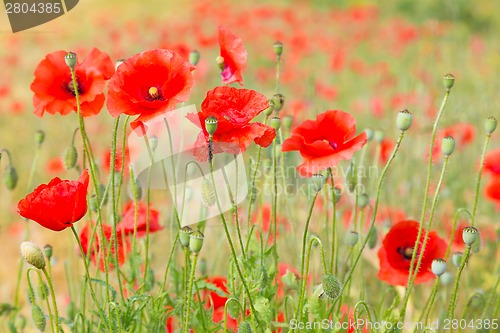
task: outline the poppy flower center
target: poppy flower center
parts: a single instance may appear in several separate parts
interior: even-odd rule
[[[398,246],[397,251],[400,255],[402,255],[405,260],[411,260],[413,255],[413,251],[414,251],[413,247],[399,247]]]
[[[72,81],[69,81],[66,88],[67,88],[67,92],[68,91],[74,96],[76,96],[74,86]],[[82,90],[77,78],[76,87],[79,95],[83,94],[82,93]]]
[[[162,95],[160,89],[154,86],[151,86],[147,91],[147,92],[145,95],[145,99],[150,102],[153,101],[162,99]]]
[[[338,144],[336,142],[327,140],[326,139],[324,140],[323,141],[331,146],[334,150],[338,148]]]

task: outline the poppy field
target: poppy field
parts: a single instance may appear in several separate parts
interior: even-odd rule
[[[494,1],[477,4],[465,1],[389,1],[383,5],[362,1],[195,1],[88,1],[57,19],[30,31],[0,34],[0,178],[0,250],[0,332],[128,332],[256,332],[500,332],[500,142],[497,124],[500,109],[499,52],[500,7]]]

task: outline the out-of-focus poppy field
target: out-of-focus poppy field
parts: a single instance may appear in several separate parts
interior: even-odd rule
[[[496,123],[500,113],[500,39],[500,4],[496,1],[331,1],[322,0],[300,1],[105,1],[87,0],[55,20],[25,31],[12,33],[6,15],[0,19],[0,245],[0,332],[472,332],[500,332],[500,141]]]

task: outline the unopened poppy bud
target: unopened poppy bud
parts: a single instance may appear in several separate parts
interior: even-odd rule
[[[48,244],[43,247],[43,252],[46,258],[50,260],[52,258],[53,252],[53,247],[50,245]]]
[[[322,278],[322,286],[324,290],[324,294],[333,300],[337,299],[340,294],[340,292],[342,288],[342,286],[339,280],[334,276],[330,274],[324,274]]]
[[[149,143],[150,147],[153,152],[157,149],[159,141],[158,137],[155,135],[151,135],[153,136],[149,137]]]
[[[40,146],[44,141],[45,137],[45,135],[44,131],[40,130],[38,130],[35,134],[34,140],[35,138],[35,143]]]
[[[208,116],[210,117],[206,118],[205,123],[206,130],[209,135],[213,135],[216,132],[218,124],[218,119],[213,116]]]
[[[207,274],[207,262],[205,258],[202,258],[202,259],[198,261],[197,267],[201,275],[204,276]]]
[[[10,165],[6,167],[3,178],[4,182],[5,185],[8,190],[14,190],[17,184],[18,180],[18,175],[16,169],[12,166]]]
[[[33,266],[38,269],[44,269],[45,267],[45,260],[42,251],[37,245],[32,242],[22,242],[20,248],[22,257],[26,260],[27,263]]]
[[[355,173],[355,167],[352,161],[351,161],[346,174],[345,181],[349,192],[354,192],[355,188],[357,184],[357,181]]]
[[[311,181],[313,188],[313,189],[316,193],[320,191],[323,187],[325,182],[324,176],[320,174],[315,174],[314,176],[313,174]]]
[[[202,180],[201,189],[201,195],[203,203],[207,208],[213,207],[215,205],[216,201],[216,196],[215,191],[210,180],[209,180],[205,178]]]
[[[280,111],[283,107],[285,102],[285,96],[280,93],[278,93],[273,96],[272,100],[274,104],[273,107],[276,112]]]
[[[371,249],[375,248],[376,244],[377,246],[378,238],[378,232],[376,228],[374,226],[370,231],[368,235],[368,247]]]
[[[485,129],[487,134],[490,135],[496,130],[497,125],[497,121],[495,117],[491,116],[485,120]]]
[[[240,333],[252,333],[253,331],[251,326],[247,321],[243,321],[238,325],[237,332]]]
[[[465,227],[462,232],[462,238],[464,242],[467,246],[470,246],[475,243],[479,236],[479,232],[478,231],[475,227],[469,226],[467,227]]]
[[[189,247],[190,240],[190,236],[193,232],[193,229],[188,226],[185,226],[181,228],[179,232],[179,240],[182,246],[186,248]]]
[[[192,50],[189,55],[189,62],[194,66],[196,66],[198,64],[200,57],[200,53],[196,50]]]
[[[449,272],[444,272],[440,278],[440,282],[444,285],[447,285],[452,282],[453,278],[452,274]]]
[[[445,136],[447,137],[443,138],[441,148],[443,155],[447,156],[447,157],[451,155],[453,152],[455,148],[455,142],[454,138],[450,136]]]
[[[484,292],[483,290],[477,290],[474,295],[469,299],[468,303],[469,307],[473,308],[477,308],[476,309],[482,306],[485,297]]]
[[[367,128],[363,131],[365,131],[367,138],[368,142],[369,141],[373,140],[374,136],[374,130],[371,128]]]
[[[270,106],[263,111],[263,112],[266,116],[270,116],[274,110],[274,104],[273,100],[268,100],[269,105]]]
[[[453,264],[458,268],[460,267],[463,257],[463,253],[459,252],[457,252],[453,254],[452,259]]]
[[[78,157],[78,153],[76,148],[74,145],[70,145],[66,150],[64,154],[63,160],[63,164],[66,170],[68,170],[72,169],[76,166]]]
[[[190,251],[196,254],[199,253],[203,245],[204,237],[204,235],[198,230],[196,230],[191,233],[189,243],[189,247]]]
[[[342,193],[342,189],[341,189],[337,187],[335,187],[334,190],[334,197],[335,203],[338,203],[341,197]]]
[[[35,327],[37,329],[41,332],[45,332],[46,324],[46,319],[44,314],[42,310],[38,305],[34,304],[33,303],[31,311],[32,319],[32,320]]]
[[[216,58],[216,62],[219,68],[222,70],[224,69],[224,58],[221,56],[217,56]]]
[[[72,52],[68,52],[65,56],[65,60],[66,64],[69,68],[73,70],[75,68],[77,60],[77,56],[76,53]]]
[[[357,243],[359,239],[359,235],[358,233],[354,231],[350,231],[346,236],[346,242],[349,246],[354,247]]]
[[[443,275],[446,271],[447,266],[446,262],[442,259],[441,258],[437,258],[433,260],[431,266],[432,273],[439,277]]]
[[[281,121],[279,117],[273,117],[271,120],[271,127],[272,127],[277,131],[279,130],[281,123]]]
[[[375,142],[380,143],[384,140],[385,135],[383,131],[381,130],[375,130],[373,138]]]
[[[120,59],[116,61],[115,64],[115,71],[117,70],[119,66],[125,62],[125,59]]]
[[[405,110],[398,112],[398,114],[396,120],[396,124],[398,129],[403,132],[408,130],[411,126],[413,117],[412,113],[405,109]]]
[[[358,207],[362,209],[366,207],[369,203],[369,198],[367,194],[363,193],[363,194],[358,195]]]
[[[448,91],[453,87],[455,79],[453,75],[451,74],[447,74],[445,75],[444,76],[443,81],[445,89]]]
[[[136,179],[133,185],[135,186],[132,186],[132,181],[129,182],[128,190],[128,194],[131,200],[135,200],[139,201],[142,197],[142,185],[139,179]]]
[[[293,123],[293,117],[289,115],[287,115],[283,117],[283,124],[286,129],[290,129],[292,127]]]
[[[276,41],[273,45],[274,52],[278,58],[282,55],[283,51],[283,45],[281,41]]]

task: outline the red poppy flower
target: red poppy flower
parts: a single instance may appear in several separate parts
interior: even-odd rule
[[[171,51],[162,49],[154,49],[137,54],[119,65],[109,84],[108,93],[107,107],[112,117],[117,117],[122,114],[138,116],[131,124],[132,128],[136,128],[146,121],[168,111],[173,110],[178,103],[187,101],[189,94],[194,82],[191,72],[195,68],[179,55]]]
[[[70,69],[65,62],[66,51],[59,51],[48,54],[39,64],[34,72],[35,78],[31,85],[31,89],[34,93],[33,102],[35,109],[34,113],[41,117],[46,112],[53,114],[59,113],[63,115],[69,114],[72,110],[76,112],[77,107]],[[94,47],[89,54],[81,63],[77,63],[75,67],[75,72],[81,106],[81,112],[83,116],[89,116],[98,114],[104,105],[105,97],[103,93],[105,86],[105,81],[110,79],[114,72],[114,65],[109,56]]]
[[[117,229],[122,230],[125,235],[132,234],[134,233],[135,207],[134,202],[130,202],[125,206],[121,222],[117,224]],[[137,219],[136,223],[137,233],[137,237],[141,237],[146,234],[147,218],[147,205],[139,201],[137,209]],[[150,208],[149,213],[149,232],[151,233],[159,231],[163,228],[159,223],[159,213],[157,210]]]
[[[53,179],[47,184],[43,184],[39,186],[18,203],[18,211],[21,216],[34,221],[44,227],[55,231],[59,231],[72,226],[72,224],[80,220],[87,213],[87,202],[86,198],[89,181],[89,176],[87,170],[84,170],[77,181],[63,180],[57,177]]]
[[[485,173],[488,173],[494,176],[500,176],[500,148],[494,150],[492,150],[486,154],[484,162],[484,169]]]
[[[272,230],[271,221],[271,207],[269,204],[265,204],[261,209],[260,214],[254,214],[251,219],[252,223],[254,224],[258,223],[261,227],[261,229],[264,233],[268,233]],[[277,230],[276,235],[279,237],[281,231],[290,229],[290,225],[287,219],[283,217],[277,216]],[[273,244],[274,239],[274,235],[272,232],[268,237],[268,242]],[[257,233],[257,237],[259,238],[260,233]]]
[[[114,268],[114,260],[116,253],[113,238],[113,227],[109,225],[103,224],[103,228],[105,240],[105,247],[102,251],[100,248],[101,238],[101,232],[98,226],[92,244],[92,248],[89,249],[92,230],[96,224],[88,222],[80,232],[79,236],[83,251],[86,255],[90,252],[90,258],[95,265],[97,265],[97,261],[99,257],[99,269],[104,272],[105,268],[105,262],[104,257],[108,258],[109,270]],[[121,230],[117,229],[118,260],[118,264],[121,265],[125,263],[127,255],[131,250],[130,241],[123,235]],[[108,252],[108,247],[111,251],[110,255]]]
[[[331,110],[318,115],[315,120],[307,120],[293,130],[290,138],[285,140],[282,145],[282,152],[298,150],[304,159],[303,163],[296,168],[303,177],[309,177],[318,172],[337,165],[342,160],[349,160],[357,150],[361,149],[367,140],[365,131],[356,137],[356,123],[354,118],[349,114],[345,112],[337,110]]]
[[[243,82],[242,74],[241,73],[247,61],[247,52],[241,39],[223,26],[219,26],[219,37],[220,55],[223,60],[223,66],[221,74],[222,80],[222,84],[229,84],[237,81],[241,86]]]
[[[221,308],[223,308],[228,298],[223,296],[221,296],[217,293],[213,291],[205,291],[202,297],[209,302],[208,306],[213,305],[214,310]],[[229,294],[227,286],[227,279],[222,276],[215,276],[211,277],[207,277],[206,281],[213,284],[220,289],[225,293]]]
[[[491,179],[491,180],[488,184],[485,189],[485,193],[487,198],[495,203],[498,209],[500,209],[500,176],[498,176]]]
[[[411,220],[404,220],[396,224],[392,227],[384,238],[382,246],[378,252],[380,267],[377,277],[382,280],[392,285],[399,285],[406,286],[408,278],[411,260],[416,239],[418,235],[419,222]],[[431,270],[432,261],[436,258],[439,258],[445,255],[447,245],[445,241],[438,236],[436,232],[431,231],[423,254],[419,253],[424,240],[424,232],[419,243],[419,249],[416,256],[423,255],[420,268],[415,281],[416,284],[425,282],[435,277]]]
[[[122,167],[122,162],[123,152],[121,148],[117,148],[115,159],[115,170],[116,172],[120,172]],[[110,171],[111,167],[111,158],[112,152],[111,150],[107,150],[104,155],[104,168],[106,171]],[[126,173],[128,170],[128,165],[130,161],[129,151],[128,147],[126,147],[124,157],[125,155],[125,163],[124,172]]]
[[[213,136],[214,145],[213,147],[214,153],[224,152],[234,154],[244,152],[252,142],[252,141],[263,147],[268,147],[272,142],[276,135],[275,131],[272,127],[256,122],[250,123],[250,121],[268,107],[269,103],[265,96],[253,90],[241,89],[225,86],[221,86],[209,91],[201,106],[201,112],[188,114],[187,118],[192,122],[202,129],[195,142],[194,154],[197,159],[201,161],[207,160],[208,156],[208,140],[209,136],[205,128],[205,120],[210,116],[217,118],[218,122],[217,129]]]

